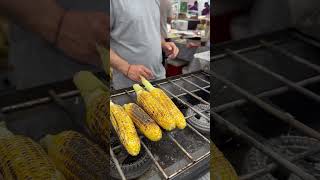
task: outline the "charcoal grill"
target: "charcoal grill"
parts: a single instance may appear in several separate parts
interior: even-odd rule
[[[297,113],[278,104],[277,99],[285,96],[290,95],[292,103],[287,100],[287,104],[293,104],[294,100],[301,98],[312,107],[305,106],[306,109],[315,109],[312,111],[316,116],[316,111],[319,110],[320,96],[319,92],[320,70],[320,52],[320,45],[319,41],[294,29],[288,29],[286,30],[270,33],[243,40],[225,43],[217,45],[212,49],[211,66],[211,81],[214,85],[211,91],[214,104],[211,107],[211,132],[214,133],[220,129],[224,129],[220,137],[228,136],[226,139],[233,141],[237,144],[247,144],[249,149],[253,147],[267,156],[272,161],[266,166],[252,172],[248,172],[242,173],[241,168],[244,162],[238,162],[243,152],[239,150],[238,155],[234,156],[237,152],[228,153],[228,149],[225,147],[225,152],[231,160],[237,167],[241,180],[258,179],[278,170],[276,169],[281,169],[286,172],[288,176],[306,180],[316,180],[317,178],[308,172],[295,162],[320,152],[320,137],[319,128],[315,129],[316,127],[315,122],[305,120],[302,115],[298,117]],[[270,144],[266,143],[268,137],[286,135],[288,134],[296,134],[314,139],[319,143],[311,148],[299,153],[292,157],[287,158],[282,154],[274,150]],[[214,140],[219,141],[216,134],[211,134]],[[256,123],[255,128],[249,124]],[[221,147],[227,143],[221,142]],[[255,120],[252,120],[251,116],[254,116]]]
[[[79,93],[72,84],[71,80],[67,81],[27,90],[16,92],[5,92],[1,97],[2,101],[0,102],[1,112],[5,115],[8,127],[15,133],[25,135],[30,137],[37,141],[47,133],[55,134],[64,130],[74,129],[83,133],[89,136],[87,132],[82,128],[85,115],[85,111],[82,99],[79,97]],[[189,124],[187,126],[184,130],[175,130],[172,132],[163,132],[163,138],[160,142],[152,143],[142,137],[142,147],[151,159],[152,163],[150,170],[136,179],[193,179],[209,172],[210,146],[210,141],[206,134],[200,133],[196,128]],[[208,113],[210,109],[199,111],[192,106],[202,103],[201,104],[209,105],[210,89],[209,75],[204,72],[195,72],[195,73],[178,76],[154,82],[153,84],[165,90],[183,112],[190,108],[194,113],[186,118],[188,119],[196,115],[198,115],[209,121],[210,119]],[[115,103],[122,104],[130,102],[134,102],[135,94],[131,88],[118,90],[113,92],[111,98]],[[116,147],[110,148],[110,156],[115,164],[119,174],[122,179],[126,179],[121,166],[118,161],[114,152]],[[97,74],[100,79],[105,80],[101,74]],[[161,146],[157,145],[161,142]]]

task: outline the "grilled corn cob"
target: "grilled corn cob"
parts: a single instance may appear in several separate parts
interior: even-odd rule
[[[210,171],[211,176],[211,180],[237,180],[239,179],[234,169],[227,159],[226,161],[224,156],[215,145],[211,141],[211,173]]]
[[[49,156],[53,161],[57,167],[64,175],[68,179],[79,180],[77,179],[92,180],[100,180],[104,179],[108,176],[109,160],[106,153],[97,145],[92,142],[78,132],[70,131],[65,131],[56,135],[47,135],[40,141],[42,146],[46,149]]]
[[[112,102],[110,102],[110,109],[113,117],[111,119],[112,124],[115,130],[118,135],[121,142],[124,146],[127,151],[130,155],[135,156],[139,154],[141,146],[139,138],[134,125],[131,119],[122,106],[115,104]]]
[[[147,91],[143,89],[140,85],[136,84],[133,87],[137,95],[137,102],[161,127],[169,131],[173,130],[176,126],[176,125],[175,121],[171,115],[162,104],[161,104]]]
[[[75,75],[74,80],[75,84],[79,90],[85,102],[86,106],[86,123],[90,130],[92,135],[100,140],[101,142],[106,144],[109,143],[109,133],[110,135],[109,126],[110,128],[109,121],[109,98],[110,96],[108,88],[96,77],[92,73],[85,71],[81,71]]]
[[[155,99],[161,103],[163,107],[165,107],[174,119],[176,123],[176,126],[180,129],[184,129],[186,126],[186,121],[183,114],[182,113],[169,97],[167,95],[164,91],[159,88],[157,88],[153,87],[151,83],[145,79],[146,78],[141,77],[142,82],[145,87],[151,94]]]
[[[162,133],[160,128],[152,118],[141,108],[136,104],[132,103],[128,103],[130,104],[125,104],[124,107],[125,110],[130,117],[134,123],[145,136],[152,141],[157,141],[161,139],[162,137]]]
[[[29,138],[22,136],[18,135],[14,135],[4,127],[0,127],[0,172],[5,180],[20,180],[31,179],[40,180],[44,179],[65,180],[64,176],[57,170],[54,164],[50,161],[48,157],[39,144],[35,143],[34,141]]]

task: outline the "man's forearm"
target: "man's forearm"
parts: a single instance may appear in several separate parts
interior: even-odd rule
[[[126,74],[130,65],[129,64],[129,63],[122,58],[115,52],[111,49],[110,50],[110,63],[111,67],[123,73],[124,74]]]
[[[11,20],[34,32],[38,33],[42,36],[47,40],[53,42],[55,38],[55,32],[57,31],[57,27],[62,14],[64,10],[59,6],[55,0],[0,0],[0,10]]]

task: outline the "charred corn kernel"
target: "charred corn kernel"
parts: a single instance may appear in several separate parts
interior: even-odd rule
[[[9,134],[5,127],[0,127],[2,132],[7,131],[3,137],[1,132],[0,138],[0,171],[4,179],[7,180],[33,179],[38,180],[44,179],[65,180],[64,176],[56,168],[40,145],[35,142],[31,139],[26,137],[17,135]]]
[[[239,179],[236,173],[236,172],[232,166],[229,162],[214,144],[211,141],[211,168],[210,172],[211,176],[211,180],[237,180]]]
[[[153,87],[151,83],[145,79],[146,78],[141,77],[142,82],[145,87],[157,101],[161,103],[163,107],[165,107],[174,119],[176,123],[176,126],[180,129],[184,129],[186,126],[186,121],[183,114],[182,113],[174,103],[168,96],[164,91],[159,88],[157,88]]]
[[[152,141],[159,141],[162,137],[162,133],[160,128],[152,118],[141,108],[136,104],[134,103],[128,103],[130,104],[125,104],[124,107],[125,110],[130,117],[134,123],[145,136]]]
[[[136,84],[133,87],[137,95],[137,102],[157,123],[158,124],[163,128],[169,131],[173,130],[176,126],[175,120],[173,119],[171,115],[162,104],[157,101],[149,92],[143,89],[140,85]]]
[[[108,175],[108,168],[109,160],[107,155],[100,147],[89,140],[78,132],[70,131],[65,131],[56,135],[48,135],[41,139],[41,144],[47,152],[49,156],[58,168],[64,175],[67,179],[75,179],[96,180],[100,180],[105,179]]]
[[[81,94],[85,102],[86,106],[86,123],[89,128],[92,135],[101,141],[101,143],[108,144],[109,142],[109,133],[110,135],[109,126],[110,128],[109,121],[109,95],[110,93],[107,87],[96,77],[90,72],[85,71],[81,71],[74,76],[74,82]]]
[[[131,119],[122,106],[115,104],[112,102],[110,102],[110,109],[113,117],[111,117],[111,121],[114,128],[121,142],[124,146],[127,151],[130,155],[135,156],[139,154],[141,146],[140,141],[140,140],[136,131],[134,124]]]

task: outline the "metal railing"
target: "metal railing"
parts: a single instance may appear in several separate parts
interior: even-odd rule
[[[316,71],[316,72],[320,73],[320,66],[313,63],[308,60],[293,53],[277,45],[277,42],[269,42],[260,38],[257,45],[249,48],[237,49],[238,50],[225,49],[225,53],[212,57],[220,59],[229,56],[235,61],[239,61],[248,65],[252,68],[262,72],[276,80],[282,82],[285,86],[263,92],[257,95],[253,94],[242,88],[213,70],[209,73],[212,77],[221,82],[243,97],[244,98],[220,105],[216,107],[211,107],[211,114],[213,122],[215,122],[226,127],[229,131],[245,140],[246,142],[262,152],[274,161],[261,169],[241,176],[240,180],[247,180],[263,176],[269,173],[280,166],[286,169],[290,172],[305,180],[316,180],[316,178],[293,163],[306,157],[320,152],[320,147],[315,147],[288,159],[284,158],[282,155],[275,152],[267,145],[263,144],[253,137],[249,135],[246,131],[230,122],[218,114],[219,113],[228,109],[241,106],[246,103],[250,103],[254,104],[263,110],[298,130],[302,133],[308,136],[316,139],[320,141],[320,133],[296,119],[290,114],[273,106],[262,99],[263,98],[279,95],[290,90],[296,91],[314,101],[320,104],[320,95],[304,87],[308,85],[320,82],[320,74],[314,76],[299,82],[293,82],[286,77],[274,72],[262,65],[255,62],[247,57],[242,53],[251,51],[259,48],[263,48],[287,57],[289,59]],[[293,34],[294,39],[315,47],[320,48],[319,43],[299,34]],[[245,129],[249,129],[249,127],[245,127]]]

